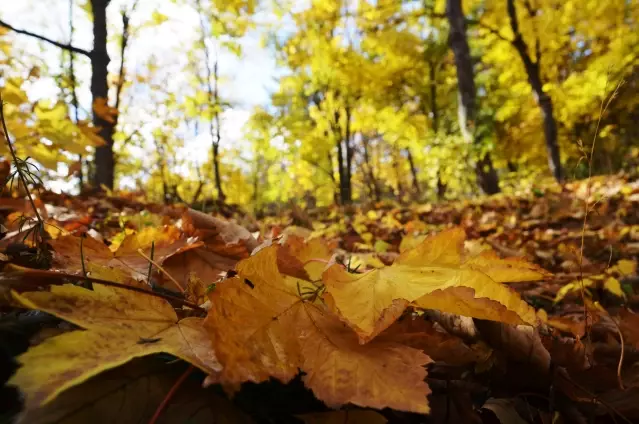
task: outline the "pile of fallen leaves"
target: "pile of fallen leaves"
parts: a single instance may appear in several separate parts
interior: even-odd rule
[[[289,214],[255,221],[246,216],[217,217],[179,206],[148,205],[132,197],[72,197],[43,193],[36,202],[47,229],[47,256],[24,243],[24,216],[33,213],[22,199],[0,199],[6,233],[0,242],[2,267],[0,314],[2,346],[19,364],[3,393],[4,406],[25,423],[128,422],[425,422],[614,422],[639,421],[639,320],[639,281],[635,271],[639,244],[639,183],[609,177],[520,193],[461,202],[400,206],[389,203],[343,209],[291,210]],[[7,403],[11,390],[19,390],[21,398]]]

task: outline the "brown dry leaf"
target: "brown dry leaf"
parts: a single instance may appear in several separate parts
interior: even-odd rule
[[[174,310],[168,302],[161,298],[125,289],[94,284],[94,291],[69,284],[50,287],[50,292],[38,292],[12,293],[13,298],[24,307],[42,310],[88,330],[70,332],[48,339],[18,357],[22,366],[9,382],[18,386],[26,395],[26,409],[33,409],[50,401],[65,390],[103,371],[120,365],[134,358],[160,352],[169,353],[185,360],[209,373],[218,371],[220,367],[199,317],[179,320]]]
[[[347,403],[376,408],[390,408],[425,413],[429,410],[426,398],[429,391],[424,379],[426,375],[424,367],[431,359],[418,350],[392,342],[374,340],[366,345],[360,345],[354,332],[323,307],[322,302],[303,301],[298,293],[316,288],[311,283],[280,274],[277,264],[278,245],[263,248],[255,255],[238,263],[237,276],[220,284],[210,296],[212,306],[205,321],[205,326],[209,329],[215,350],[223,366],[222,372],[214,376],[216,380],[231,389],[236,389],[245,381],[260,382],[274,378],[286,383],[295,377],[300,369],[306,374],[302,379],[318,398],[332,408]]]
[[[204,303],[208,300],[207,295],[207,288],[201,280],[196,273],[192,272],[189,275],[187,285],[184,294],[187,300],[197,305],[200,305]]]
[[[78,237],[70,235],[63,235],[54,240],[48,241],[53,250],[53,265],[55,269],[62,270],[72,274],[77,274],[82,272],[82,256],[84,259],[85,268],[88,264],[94,264],[102,266],[110,266],[113,258],[113,254],[105,244],[91,237],[86,237],[82,240]]]
[[[546,323],[550,326],[559,330],[570,333],[577,337],[583,337],[585,333],[586,326],[584,320],[580,321],[567,317],[552,316],[547,319]]]
[[[639,349],[639,314],[630,311],[625,309],[619,313],[620,318],[619,327],[624,337],[625,343],[633,346],[637,349]]]
[[[391,266],[361,274],[348,273],[341,265],[334,265],[325,271],[322,278],[327,290],[326,300],[357,331],[361,342],[366,342],[392,324],[402,313],[410,302],[422,308],[439,310],[460,315],[515,324],[535,324],[537,320],[534,309],[524,302],[517,293],[489,277],[491,259],[496,263],[495,277],[503,281],[507,277],[521,281],[527,278],[540,279],[540,274],[531,272],[531,268],[526,262],[519,260],[508,261],[507,265],[499,258],[481,255],[481,259],[463,257],[464,230],[458,228],[445,231],[424,241],[415,248],[402,253]],[[520,264],[522,276],[518,276],[516,272]]]
[[[228,256],[244,256],[251,253],[259,244],[247,229],[233,222],[220,219],[204,213],[189,208],[182,216],[183,226],[186,232],[192,235],[196,235],[205,242],[206,246],[212,250]]]
[[[74,424],[97,423],[137,424],[149,422],[158,407],[185,370],[184,363],[169,364],[158,358],[138,358],[122,366],[105,372],[65,392],[53,401],[41,408],[24,413],[20,418],[20,423],[29,424]],[[253,422],[228,400],[211,390],[204,390],[196,378],[189,378],[182,382],[156,423],[161,424],[182,423],[188,418],[189,424],[247,424]]]
[[[202,244],[194,239],[187,239],[177,227],[167,226],[163,228],[148,227],[140,232],[126,236],[114,254],[105,244],[90,237],[86,237],[82,241],[80,237],[65,235],[51,241],[50,244],[54,251],[54,268],[74,274],[81,274],[84,256],[84,265],[88,272],[90,267],[103,277],[117,269],[125,272],[132,278],[139,280],[146,280],[148,275],[149,262],[137,252],[140,248],[146,256],[150,257],[151,245],[155,241],[153,261],[161,265],[167,258],[198,247]]]
[[[455,366],[464,366],[486,360],[491,350],[484,346],[474,349],[464,343],[461,339],[435,327],[433,323],[419,317],[406,317],[397,321],[376,338],[383,340],[392,341],[421,350],[435,361],[442,362]]]
[[[149,261],[137,252],[141,250],[146,256],[150,258],[153,244],[153,261],[161,265],[170,257],[200,247],[203,243],[193,238],[188,238],[177,228],[173,226],[165,226],[160,228],[152,227],[147,227],[139,232],[126,236],[122,242],[114,253],[114,257],[125,265],[131,272],[134,277],[138,279],[146,279],[148,273]]]
[[[188,211],[181,215],[184,230],[188,235],[196,237],[201,241],[203,245],[173,255],[163,263],[163,268],[182,285],[186,286],[188,282],[188,276],[190,272],[195,272],[204,284],[208,285],[218,280],[227,271],[233,269],[238,261],[248,257],[258,244],[248,230],[230,221],[225,221],[203,213],[189,209]],[[161,278],[159,282],[161,286],[173,287],[173,283],[167,279]]]

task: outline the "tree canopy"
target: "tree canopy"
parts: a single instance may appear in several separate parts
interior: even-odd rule
[[[638,7],[635,2],[525,0],[457,1],[374,1],[314,0],[304,3],[197,0],[173,0],[168,7],[151,6],[143,1],[70,1],[67,22],[49,22],[42,28],[29,28],[0,14],[0,63],[8,126],[18,150],[61,178],[80,177],[82,187],[125,188],[144,191],[150,199],[193,203],[216,199],[256,209],[291,200],[312,199],[314,205],[393,198],[411,202],[512,190],[514,182],[554,177],[558,181],[585,176],[588,161],[596,174],[620,171],[637,143],[635,120],[639,109],[634,91],[639,60]],[[234,76],[227,63],[247,61],[246,41],[261,38],[261,50],[273,57],[272,82],[259,102],[238,97],[229,91]],[[145,49],[151,37],[179,39],[169,58]],[[37,43],[48,55],[27,54],[26,40]],[[63,38],[48,37],[47,31],[53,26],[68,27]],[[36,88],[45,84],[58,88],[41,97]],[[226,124],[230,115],[243,110],[243,119]],[[93,34],[93,48],[78,37]],[[59,164],[66,164],[69,176],[59,174]],[[594,157],[588,157],[595,138],[598,144]],[[53,50],[56,63],[46,63]],[[228,140],[229,131],[240,135]]]

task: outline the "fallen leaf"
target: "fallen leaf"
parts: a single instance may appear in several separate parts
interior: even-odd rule
[[[515,324],[535,324],[537,320],[534,309],[528,305],[513,291],[489,277],[491,259],[496,261],[497,266],[496,277],[503,281],[508,276],[519,281],[525,278],[539,279],[540,273],[531,272],[531,268],[526,262],[518,260],[509,262],[507,268],[502,260],[484,256],[479,260],[463,260],[464,231],[460,229],[452,229],[429,238],[416,247],[401,254],[391,266],[361,274],[348,273],[341,265],[333,265],[323,273],[323,281],[326,287],[328,303],[334,306],[339,313],[357,332],[361,342],[366,342],[392,324],[411,302],[422,308],[435,309],[460,315]],[[522,272],[521,278],[515,273],[520,264]]]
[[[460,338],[450,334],[443,330],[436,328],[432,322],[426,320],[422,317],[412,317],[408,316],[397,321],[378,336],[379,340],[392,341],[421,350],[436,362],[443,362],[455,366],[464,366],[485,360],[490,354],[490,349],[479,347],[475,350],[463,342]]]
[[[20,423],[29,424],[64,424],[103,423],[136,424],[149,421],[172,387],[185,371],[185,364],[169,364],[157,358],[134,359],[134,360],[117,368],[102,373],[75,387],[71,388],[43,407],[28,411],[20,417]],[[159,417],[157,424],[167,424],[184,421],[188,416],[188,423],[195,424],[223,423],[230,424],[253,422],[229,401],[217,394],[212,389],[204,390],[196,378],[187,378],[179,387]]]
[[[615,278],[611,276],[607,278],[604,282],[604,289],[617,296],[623,298],[627,297],[626,296],[623,290],[622,291],[621,283]]]
[[[22,366],[9,382],[18,386],[26,395],[26,409],[32,409],[49,402],[65,390],[76,385],[101,372],[127,362],[133,358],[161,352],[169,353],[185,360],[209,373],[218,371],[220,367],[202,325],[202,319],[193,317],[180,320],[169,303],[162,298],[124,289],[94,284],[94,291],[69,284],[60,286],[51,286],[49,292],[38,292],[12,293],[13,298],[24,307],[41,310],[86,329],[67,333],[51,338],[32,348],[18,358]]]
[[[423,413],[429,412],[426,397],[429,391],[425,381],[426,371],[423,366],[431,360],[418,350],[392,342],[374,341],[366,345],[360,345],[354,332],[326,309],[321,302],[304,301],[300,296],[301,291],[312,289],[314,285],[280,273],[277,265],[278,245],[263,248],[255,255],[238,263],[236,276],[220,284],[210,296],[212,306],[205,321],[205,326],[210,332],[214,348],[224,369],[213,378],[231,389],[237,389],[242,382],[249,381],[259,383],[272,377],[286,383],[297,375],[299,368],[305,373],[303,380],[316,396],[331,408],[348,403],[381,409],[385,407]]]

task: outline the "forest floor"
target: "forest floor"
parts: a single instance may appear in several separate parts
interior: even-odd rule
[[[73,281],[80,284],[86,276],[109,281],[196,301],[198,296],[179,293],[179,286],[192,291],[192,272],[209,288],[256,248],[286,237],[320,239],[332,249],[332,258],[359,272],[391,265],[399,255],[419,245],[426,237],[452,227],[462,228],[466,234],[465,248],[470,252],[490,249],[502,258],[513,257],[525,260],[553,273],[549,278],[507,285],[536,310],[539,325],[533,336],[515,326],[492,327],[482,320],[471,320],[433,310],[420,314],[446,336],[436,350],[423,349],[434,361],[428,366],[429,416],[385,408],[378,411],[349,406],[332,413],[296,378],[290,383],[245,384],[232,399],[218,386],[201,389],[202,372],[185,372],[187,364],[163,353],[133,360],[125,365],[113,364],[72,381],[68,390],[43,407],[31,408],[28,387],[26,404],[21,406],[15,388],[5,387],[1,393],[0,416],[6,419],[23,407],[26,411],[24,422],[199,422],[273,422],[450,422],[554,423],[559,422],[638,422],[639,416],[639,351],[639,181],[617,176],[605,176],[548,188],[462,201],[404,206],[391,202],[345,208],[327,208],[305,211],[297,208],[257,221],[234,210],[214,218],[176,206],[148,205],[132,196],[116,198],[102,196],[80,197],[42,193],[36,202],[47,225],[51,254],[43,260],[32,247],[22,244],[25,228],[20,229],[19,215],[33,215],[25,199],[0,198],[6,233],[0,242],[2,269],[0,324],[5,367],[9,357],[23,363],[22,353],[79,327],[90,328],[49,309],[50,314],[28,311],[11,299],[12,293],[30,292]],[[141,250],[164,269],[147,274],[148,260],[135,253]],[[7,381],[15,368],[0,375]],[[71,243],[82,238],[84,244]]]

